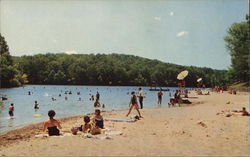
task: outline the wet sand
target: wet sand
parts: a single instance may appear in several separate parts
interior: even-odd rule
[[[226,113],[216,114],[226,110],[239,110],[244,106],[249,112],[249,93],[241,93],[238,95],[233,95],[226,93],[213,93],[212,91],[211,95],[199,95],[193,94],[189,100],[193,103],[187,107],[175,107],[171,108],[163,107],[141,110],[143,118],[135,122],[115,122],[105,121],[105,127],[115,131],[119,131],[123,133],[122,135],[113,135],[111,139],[100,140],[100,139],[83,138],[81,134],[77,135],[57,137],[34,138],[36,134],[41,134],[42,123],[31,125],[20,129],[14,130],[0,136],[0,156],[92,156],[200,156],[204,155],[209,156],[250,156],[250,118],[239,114],[235,114],[230,117],[226,117]],[[78,116],[60,119],[64,132],[69,131],[72,126],[79,126],[83,123],[82,116]],[[126,119],[125,115],[129,111],[114,111],[101,113],[104,118],[113,118]],[[131,116],[136,116],[136,111],[133,110]]]

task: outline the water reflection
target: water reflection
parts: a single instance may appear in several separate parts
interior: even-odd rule
[[[9,119],[8,122],[8,127],[13,127],[14,125],[14,119],[16,118],[13,117]]]

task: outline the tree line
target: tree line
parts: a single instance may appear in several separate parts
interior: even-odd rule
[[[63,84],[68,85],[109,85],[150,86],[154,84],[161,86],[177,86],[177,74],[184,70],[189,70],[189,75],[185,78],[187,86],[193,87],[196,86],[198,78],[202,77],[205,84],[209,87],[216,85],[221,85],[225,84],[229,81],[226,76],[228,71],[224,70],[216,70],[209,68],[202,68],[191,66],[183,66],[162,62],[158,60],[153,60],[132,55],[116,54],[99,54],[95,55],[91,54],[77,54],[71,55],[46,53],[48,54],[41,54],[30,56],[14,57],[14,61],[18,68],[21,72],[27,74],[27,77],[30,84],[54,84],[59,85]]]

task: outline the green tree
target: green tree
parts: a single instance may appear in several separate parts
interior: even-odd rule
[[[13,87],[20,86],[28,82],[27,75],[22,72],[24,71],[20,71],[18,67],[20,66],[18,64],[14,64],[13,59],[10,54],[9,52],[9,48],[6,41],[5,42],[5,38],[0,34],[0,88]]]
[[[250,19],[249,15],[246,15],[246,21],[241,22],[232,24],[230,28],[227,30],[228,34],[224,39],[227,43],[227,49],[229,50],[231,57],[232,66],[231,73],[231,78],[236,79],[233,81],[241,81],[245,82],[245,81],[249,82],[249,75],[250,77],[249,66],[250,60],[249,55],[250,49],[249,45],[250,41],[250,28],[249,30],[250,24]]]

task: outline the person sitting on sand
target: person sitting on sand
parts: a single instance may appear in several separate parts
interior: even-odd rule
[[[188,90],[186,89],[185,88],[184,93],[185,98],[188,98]]]
[[[91,133],[93,135],[100,134],[101,133],[101,129],[94,126],[90,124],[90,120],[89,116],[84,116],[84,120],[85,124],[83,126],[82,124],[82,129],[83,133]]]
[[[49,137],[50,136],[56,136],[60,135],[60,131],[58,130],[62,128],[59,122],[53,118],[55,115],[56,114],[54,110],[51,110],[48,112],[49,120],[44,123],[43,131],[45,132],[47,128],[48,130]]]
[[[96,109],[95,112],[95,117],[93,119],[94,123],[97,128],[99,128],[103,129],[104,127],[103,118],[100,113],[101,113],[99,109]]]
[[[242,116],[250,116],[250,114],[247,112],[245,107],[244,106],[240,112],[242,112]]]
[[[177,89],[174,95],[175,101],[175,103],[179,103],[180,106],[181,99],[180,95],[180,91],[178,90]]]
[[[132,97],[131,98],[129,111],[127,115],[125,116],[128,116],[133,108],[134,106],[135,108],[136,109],[138,113],[140,118],[143,118],[140,113],[138,106],[137,98],[134,91],[132,92],[131,93]]]
[[[170,102],[168,104],[169,107],[174,107],[175,101],[175,99],[174,98],[170,98]]]

